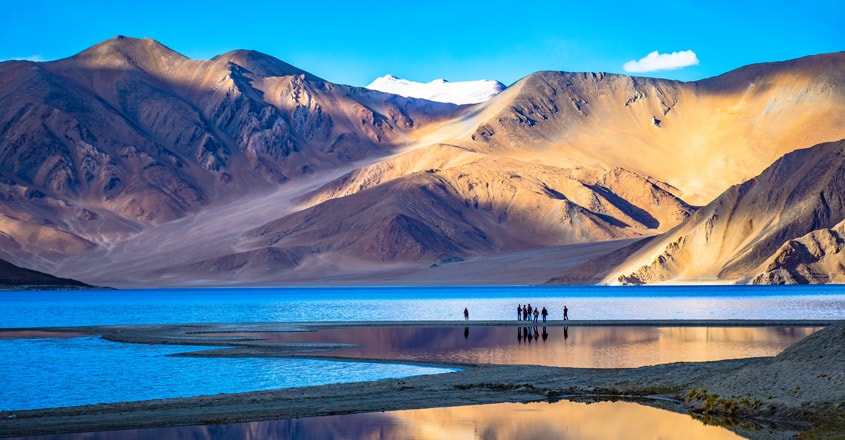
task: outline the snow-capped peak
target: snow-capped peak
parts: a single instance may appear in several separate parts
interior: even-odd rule
[[[499,93],[506,88],[502,83],[492,80],[484,80],[457,82],[450,82],[444,79],[439,79],[426,83],[421,83],[398,78],[392,75],[386,75],[377,79],[365,87],[369,89],[407,97],[418,98],[434,101],[458,104],[474,104],[486,101]]]

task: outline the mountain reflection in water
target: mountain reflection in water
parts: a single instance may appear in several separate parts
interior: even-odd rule
[[[217,335],[257,338],[280,343],[290,342],[351,344],[357,347],[330,351],[331,355],[356,358],[383,358],[416,361],[508,364],[595,368],[625,368],[676,362],[692,362],[768,356],[773,356],[821,328],[813,327],[545,327],[541,325],[513,327],[502,326],[432,327],[380,327],[323,329],[310,332],[278,333],[226,333]]]
[[[513,439],[629,439],[634,438],[687,439],[739,439],[743,438],[724,428],[706,425],[687,415],[626,402],[611,402],[585,403],[562,401],[554,403],[512,403],[357,414],[220,425],[174,427],[93,433],[28,437],[35,440],[178,439],[204,438],[223,439],[392,439],[459,439],[492,438],[504,440]]]

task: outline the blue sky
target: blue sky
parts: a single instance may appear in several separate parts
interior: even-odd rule
[[[743,65],[845,50],[845,4],[842,0],[732,1],[691,2],[654,0],[642,2],[608,0],[600,1],[464,1],[394,2],[310,1],[169,1],[0,0],[0,60],[15,59],[51,60],[70,56],[115,35],[153,38],[188,57],[204,59],[235,49],[252,49],[264,52],[333,82],[362,86],[387,73],[413,81],[495,79],[507,84],[538,70],[597,71],[676,79],[689,81],[717,75]],[[654,52],[665,55],[676,53],[674,61],[654,54],[635,71],[624,68]],[[674,70],[651,70],[663,61],[674,62]]]

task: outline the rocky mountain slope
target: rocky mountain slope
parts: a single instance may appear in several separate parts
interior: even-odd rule
[[[0,289],[80,289],[92,287],[74,280],[58,278],[47,274],[22,268],[14,265],[6,261],[0,260]]]
[[[787,284],[830,283],[845,284],[845,237],[845,220],[833,228],[816,230],[796,239],[789,240],[780,247],[763,265],[763,272],[754,277],[752,284]]]
[[[563,168],[583,167],[609,169],[621,166],[633,172],[667,182],[679,189],[678,195],[689,203],[702,205],[710,202],[729,186],[758,175],[763,169],[788,152],[845,137],[845,92],[845,53],[809,57],[785,62],[747,66],[714,78],[689,83],[597,73],[538,72],[521,80],[493,99],[479,106],[473,113],[471,127],[459,144],[477,151],[538,161]]]
[[[845,278],[845,256],[842,252],[843,244],[842,226],[845,219],[845,140],[791,152],[777,161],[759,176],[744,183],[734,186],[674,229],[647,244],[605,277],[604,282],[634,284],[674,281],[747,281],[750,277],[756,283],[842,282]]]
[[[383,156],[413,139],[413,134],[430,122],[442,120],[454,113],[456,106],[408,99],[362,89],[332,84],[276,59],[252,51],[234,51],[206,61],[191,60],[154,41],[117,37],[66,59],[44,63],[17,61],[0,63],[0,190],[4,251],[48,266],[57,259],[100,250],[139,232],[150,224],[165,223],[189,215],[220,201],[260,192],[321,170],[337,168],[367,158]]]
[[[207,60],[191,60],[152,40],[117,37],[67,59],[44,63],[0,62],[0,257],[26,267],[107,286],[273,284],[319,280],[338,274],[389,282],[383,274],[393,270],[416,271],[496,257],[558,247],[562,256],[591,243],[614,243],[668,232],[728,188],[752,178],[777,159],[793,150],[845,138],[845,53],[746,67],[712,79],[688,83],[616,75],[551,72],[533,73],[482,104],[463,106],[432,102],[331,83],[271,57],[252,51],[235,51]],[[792,237],[760,243],[758,265]],[[729,276],[744,277],[752,264],[733,265]],[[835,223],[818,223],[817,230],[834,228]]]

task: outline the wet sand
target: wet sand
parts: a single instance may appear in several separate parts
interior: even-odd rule
[[[0,437],[168,426],[215,424],[393,410],[507,402],[521,402],[566,399],[642,399],[647,404],[686,410],[712,423],[722,423],[750,438],[781,438],[760,427],[773,423],[791,425],[791,429],[777,429],[784,434],[813,427],[812,435],[845,432],[845,323],[813,320],[778,321],[549,321],[546,326],[727,326],[827,326],[774,357],[704,362],[689,362],[623,369],[569,368],[517,365],[461,365],[461,372],[390,380],[222,395],[0,413]],[[303,331],[318,328],[355,328],[381,326],[522,326],[521,321],[393,322],[292,324],[267,323],[127,326],[26,329],[38,331],[97,334],[111,340],[127,342],[222,346],[238,345],[238,356],[261,357],[285,356],[333,357],[322,352],[317,356],[308,353],[309,347],[219,336],[228,332]],[[212,349],[203,355],[215,355]]]

